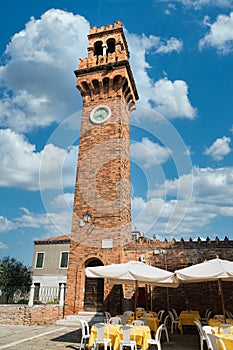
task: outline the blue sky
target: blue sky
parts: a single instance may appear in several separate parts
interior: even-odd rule
[[[100,26],[122,20],[130,51],[130,61],[140,98],[137,104],[137,110],[131,114],[131,167],[132,227],[152,238],[155,234],[157,239],[204,238],[233,238],[233,157],[232,153],[233,113],[233,0],[182,0],[170,1],[164,0],[128,1],[120,0],[78,1],[73,0],[19,1],[13,0],[2,4],[0,27],[1,62],[0,67],[0,172],[0,258],[8,255],[17,258],[26,264],[31,265],[34,240],[70,233],[82,103],[79,91],[75,88],[75,77],[73,72],[77,67],[79,58],[87,57],[87,36],[90,26]]]

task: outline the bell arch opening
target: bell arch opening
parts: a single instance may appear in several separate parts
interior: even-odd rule
[[[107,48],[107,53],[114,53],[115,51],[115,40],[114,38],[110,38],[107,40],[107,44],[108,50]]]
[[[96,56],[103,55],[103,50],[102,43],[103,45],[102,41],[96,41],[94,44],[94,55]]]

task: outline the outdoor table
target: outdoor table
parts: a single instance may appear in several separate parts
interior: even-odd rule
[[[151,339],[151,335],[150,328],[147,326],[131,326],[134,328],[135,332],[136,341],[137,345],[141,346],[142,350],[146,350],[148,348],[148,344],[147,339]],[[113,350],[119,350],[120,348],[120,341],[123,340],[123,334],[121,329],[122,325],[109,324],[105,324],[108,329],[109,337],[112,341]],[[91,328],[90,336],[88,344],[88,348],[90,349],[92,348],[94,344],[94,340],[96,339],[97,335],[97,331],[95,326],[94,324]],[[133,331],[132,333],[132,341],[133,339]],[[106,338],[107,336],[107,329],[106,331]]]
[[[115,341],[117,334],[119,330],[122,325],[110,324],[106,324],[105,335],[105,336],[110,338],[112,342],[112,346],[114,346]],[[97,330],[94,324],[91,328],[89,341],[88,344],[88,348],[90,348],[91,349],[94,345],[94,341],[97,337]],[[108,331],[107,329],[108,326]]]
[[[149,313],[156,317],[157,315],[157,313],[153,311],[148,311],[145,310],[141,311],[136,311],[136,318],[145,317],[143,316],[147,313]]]
[[[233,329],[231,330],[231,334],[224,334],[224,333],[220,327],[220,331],[218,327],[219,326],[215,326],[214,328],[213,326],[216,335],[218,335],[223,341],[226,348],[226,350],[232,350],[233,348]],[[219,350],[222,350],[222,347],[220,343],[219,346]]]
[[[212,327],[217,327],[223,324],[225,324],[225,322],[223,322],[217,319],[212,318],[208,320],[208,325]],[[226,323],[233,326],[233,319],[226,319]]]
[[[152,330],[155,334],[159,326],[160,320],[158,318],[156,313],[154,311],[153,313],[154,317],[146,317],[143,315],[136,318],[138,319],[142,318],[146,320],[146,325],[150,328],[151,332]],[[134,318],[133,316],[129,318],[128,321],[131,322],[135,319]],[[144,313],[145,315],[145,312]]]
[[[179,320],[178,327],[180,330],[182,334],[183,330],[183,326],[192,326],[196,325],[194,323],[195,318],[199,319],[200,320],[201,318],[199,312],[196,310],[190,310],[186,311],[182,311],[179,316]]]
[[[131,326],[134,328],[135,332],[136,342],[138,346],[141,346],[142,350],[146,350],[148,348],[148,344],[147,340],[150,339],[151,339],[151,335],[150,328],[147,326],[138,326],[134,325],[136,326]],[[120,341],[123,340],[123,334],[120,328],[117,332],[117,336],[116,336],[113,348],[115,350],[119,350],[120,348]],[[132,333],[132,341],[133,339],[133,331]]]
[[[155,334],[159,326],[160,320],[159,321],[158,317],[141,317],[146,320],[146,325],[149,326],[150,330],[154,332],[154,334]]]

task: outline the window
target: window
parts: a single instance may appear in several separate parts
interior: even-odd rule
[[[68,266],[68,261],[69,253],[67,252],[61,252],[60,267],[61,268],[67,268]]]
[[[115,39],[113,38],[111,38],[107,40],[108,53],[112,53],[115,52]]]
[[[37,253],[36,266],[36,268],[43,268],[44,262],[44,253],[39,253],[41,252]]]
[[[103,50],[102,43],[103,45],[102,41],[98,41],[94,43],[94,55],[99,56],[99,55],[103,55]]]

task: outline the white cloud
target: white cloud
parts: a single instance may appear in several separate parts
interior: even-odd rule
[[[61,211],[58,213],[54,212],[46,213],[39,214],[30,212],[27,208],[21,208],[22,215],[17,217],[13,219],[14,225],[14,229],[19,229],[23,230],[28,229],[40,229],[40,232],[44,232],[46,235],[46,237],[66,234],[69,234],[71,229],[71,225],[72,211]]]
[[[139,197],[132,200],[133,218],[133,225],[143,232],[149,232],[153,235],[155,233],[167,238],[171,238],[177,235],[188,236],[205,231],[212,222],[219,217],[229,217],[233,218],[233,207],[232,203],[233,191],[233,167],[219,168],[218,169],[194,167],[192,175],[182,175],[179,179],[167,180],[161,185],[157,186],[155,190],[151,192],[148,200]],[[187,202],[185,199],[185,194],[190,185],[190,176],[192,177],[193,191],[190,204],[187,208]],[[174,230],[169,237],[167,230],[167,224],[172,219],[172,223],[180,222],[179,226],[173,226]],[[179,187],[182,187],[182,191],[178,194]],[[173,211],[176,205],[176,212]],[[175,217],[172,217],[175,212]]]
[[[0,216],[0,233],[3,232],[7,232],[15,228],[15,224],[13,222],[2,216]],[[0,243],[1,245],[1,241]]]
[[[185,6],[192,7],[196,9],[199,9],[205,6],[214,7],[229,7],[229,8],[233,6],[233,0],[162,0],[163,2],[167,2],[171,3],[175,2],[176,3],[180,3]]]
[[[35,145],[30,144],[24,137],[8,129],[2,129],[0,132],[0,165],[1,171],[0,186],[5,187],[13,187],[30,190],[36,190],[48,188],[61,188],[70,186],[74,187],[77,155],[77,147],[70,147],[68,150],[57,147],[52,144],[46,145],[42,151],[36,152]]]
[[[39,127],[45,127],[54,122],[59,123],[76,110],[81,107],[81,98],[75,87],[75,77],[72,71],[77,68],[77,58],[82,57],[87,57],[87,35],[89,31],[89,24],[83,17],[61,10],[51,9],[44,13],[40,19],[31,18],[23,30],[13,36],[5,51],[6,56],[5,64],[0,67],[0,80],[3,87],[0,103],[0,120],[2,127],[9,128],[22,133],[31,131]],[[127,36],[131,53],[131,62],[140,96],[140,103],[146,107],[151,107],[158,105],[158,112],[162,111],[166,117],[171,118],[184,117],[191,118],[195,117],[195,111],[188,99],[188,91],[186,83],[180,80],[172,82],[167,80],[173,88],[166,90],[168,103],[163,97],[165,85],[163,80],[156,83],[152,82],[147,71],[150,67],[146,59],[146,54],[180,52],[183,45],[181,41],[173,37],[165,41],[159,37],[151,35],[147,37],[143,34],[139,36],[133,34]]]
[[[196,116],[196,109],[192,107],[188,97],[188,87],[185,81],[181,80],[170,81],[167,77],[156,82],[153,82],[148,75],[148,70],[150,67],[146,60],[146,55],[152,52],[169,53],[173,51],[180,51],[182,47],[182,42],[174,38],[169,39],[165,45],[161,38],[153,36],[146,37],[144,34],[140,36],[129,34],[127,36],[131,54],[130,64],[131,63],[136,83],[140,98],[140,104],[144,107],[149,108],[164,115],[167,119],[183,117],[191,119]]]
[[[67,209],[67,205],[72,210],[73,207],[74,193],[62,193],[64,194],[60,194],[54,198],[52,202],[52,206],[56,209],[61,210]]]
[[[199,41],[199,48],[202,49],[205,47],[211,47],[216,48],[218,52],[223,54],[227,54],[233,51],[233,12],[231,12],[229,16],[225,15],[219,15],[214,23],[210,24],[205,16],[203,23],[209,27],[210,28],[208,33]]]
[[[135,142],[131,144],[130,151],[131,157],[138,162],[141,162],[145,168],[149,168],[155,165],[158,165],[163,163],[167,161],[171,155],[171,150],[161,146],[157,143],[150,141],[147,137],[143,138],[141,142]]]
[[[156,110],[163,115],[169,118],[185,117],[190,119],[194,118],[196,114],[196,110],[192,107],[188,98],[188,87],[185,81],[179,80],[171,81],[165,78],[156,82],[153,87],[154,100],[157,105]]]
[[[176,10],[176,6],[170,2],[165,10],[165,14],[169,15],[173,12],[171,11],[174,11]]]
[[[178,179],[170,180],[166,180],[162,185],[158,185],[156,189],[150,193],[150,197],[146,200],[140,197],[134,197],[132,200],[132,212],[133,226],[148,236],[155,234],[169,239],[178,236],[189,237],[194,234],[198,234],[204,231],[213,221],[219,217],[229,217],[233,218],[233,207],[232,203],[233,191],[233,167],[213,169],[211,168],[201,168],[195,167],[192,174],[182,176]],[[52,201],[55,210],[47,211],[47,213],[37,214],[30,212],[27,208],[22,208],[22,215],[8,221],[6,218],[1,218],[2,232],[17,229],[23,230],[40,228],[40,231],[45,233],[47,237],[62,234],[68,234],[71,228],[72,210],[71,206],[72,198],[72,194],[66,193],[62,199],[60,195]],[[188,206],[186,196],[192,183],[193,183],[193,191],[190,205]],[[169,221],[171,229],[173,224],[173,231],[167,231]],[[70,206],[66,211],[68,202]],[[180,222],[178,226],[175,225]]]
[[[0,250],[8,250],[9,248],[7,245],[2,242],[0,242]]]
[[[230,147],[231,138],[229,137],[223,136],[222,138],[218,138],[210,147],[205,149],[204,154],[207,155],[211,156],[214,159],[218,161],[222,160],[222,159],[232,151]]]
[[[179,52],[181,51],[183,47],[183,43],[182,41],[172,37],[165,43],[164,44],[162,43],[156,51],[156,53],[162,53],[167,54],[174,51],[175,52]]]
[[[79,108],[78,100],[79,95],[75,88],[75,78],[73,70],[77,68],[77,61],[78,57],[86,57],[87,37],[89,30],[89,24],[83,17],[67,12],[61,10],[51,9],[44,13],[40,19],[31,18],[26,25],[25,29],[13,36],[5,51],[6,57],[6,64],[0,67],[0,78],[1,84],[4,88],[4,95],[0,102],[1,111],[0,120],[2,126],[11,128],[21,132],[26,132],[31,130],[35,127],[48,125],[54,122],[59,122]]]

